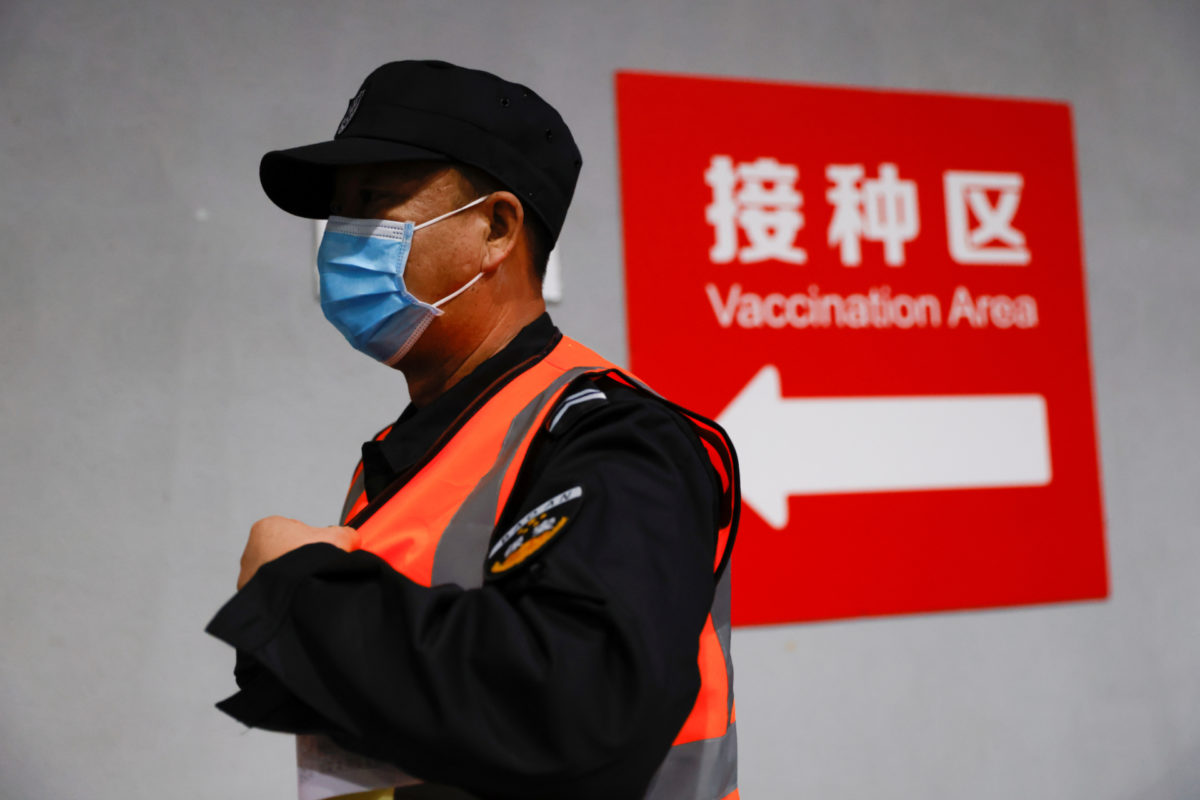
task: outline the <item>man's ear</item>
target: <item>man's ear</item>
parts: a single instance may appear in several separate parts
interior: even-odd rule
[[[482,205],[489,222],[489,227],[484,256],[484,262],[481,266],[481,271],[486,272],[494,271],[509,255],[516,245],[523,227],[523,208],[518,198],[509,191],[495,191]]]

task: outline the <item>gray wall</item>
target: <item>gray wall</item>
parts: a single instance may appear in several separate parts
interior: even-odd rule
[[[534,86],[565,113],[587,158],[562,245],[567,299],[555,313],[562,327],[619,361],[626,357],[611,73],[620,68],[1066,99],[1075,110],[1112,592],[1104,603],[740,630],[735,636],[743,785],[746,798],[1192,798],[1200,794],[1200,557],[1196,395],[1200,388],[1200,273],[1196,268],[1200,110],[1200,13],[1195,2],[904,0],[896,2],[437,2],[242,3],[231,0],[5,0],[0,7],[0,428],[3,547],[0,563],[0,798],[294,797],[291,745],[286,736],[244,731],[210,706],[230,689],[230,652],[200,630],[232,588],[248,524],[271,512],[331,523],[359,442],[406,403],[403,380],[349,350],[312,301],[310,227],[271,207],[256,183],[257,160],[264,150],[328,137],[364,74],[396,57],[437,57],[490,69]]]

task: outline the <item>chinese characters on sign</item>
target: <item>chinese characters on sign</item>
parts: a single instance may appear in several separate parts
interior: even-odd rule
[[[835,208],[828,230],[828,244],[839,246],[839,255],[844,266],[859,266],[861,262],[861,239],[883,243],[885,264],[902,267],[905,262],[904,244],[914,239],[919,232],[919,216],[915,184],[910,180],[900,181],[896,164],[884,163],[879,166],[879,177],[865,180],[863,164],[830,164],[824,172],[832,184],[825,197]]]
[[[714,263],[729,263],[736,257],[740,263],[752,263],[775,259],[789,263],[802,264],[808,260],[805,251],[794,246],[795,235],[803,227],[802,196],[794,189],[799,170],[793,166],[780,164],[773,159],[765,158],[735,166],[729,156],[714,156],[704,178],[713,190],[713,201],[706,209],[707,220],[716,230],[716,240],[710,251],[710,257]],[[739,247],[738,230],[745,234],[749,243],[744,247]]]
[[[798,167],[767,158],[735,165],[728,155],[714,155],[703,177],[714,193],[706,212],[707,221],[714,227],[716,239],[709,253],[713,263],[751,263],[774,258],[789,263],[806,264],[806,251],[796,245],[797,234],[804,225],[802,196],[797,190]],[[831,185],[824,196],[834,209],[827,233],[827,244],[838,247],[841,265],[857,267],[862,263],[861,240],[884,243],[884,262],[890,266],[904,266],[904,244],[913,240],[920,231],[916,183],[899,179],[896,164],[883,163],[876,178],[866,178],[863,164],[829,164],[824,171]],[[950,254],[958,264],[1029,264],[1024,235],[1010,225],[1020,200],[1023,178],[1019,173],[992,173],[948,170],[943,174]],[[739,230],[748,238],[747,246],[738,246]],[[990,189],[999,195],[994,206],[987,196]]]
[[[739,450],[745,511],[733,564],[735,624],[778,622],[1104,597],[1107,587],[1069,109],[1055,103],[621,73],[617,89],[631,368],[648,383],[726,426]]]
[[[1030,258],[1023,234],[1011,226],[1012,220],[1017,210],[1024,179],[1019,173],[999,173],[947,171],[944,179],[950,252],[955,262],[963,264],[1028,265]],[[988,198],[989,189],[999,196],[994,206]],[[971,213],[977,223],[972,227]]]

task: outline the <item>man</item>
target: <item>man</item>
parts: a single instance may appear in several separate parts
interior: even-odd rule
[[[396,421],[365,445],[338,527],[316,527],[277,516],[255,522],[243,556],[237,594],[210,623],[209,631],[238,649],[238,693],[218,706],[247,725],[298,734],[302,798],[688,798],[716,800],[737,796],[727,572],[739,505],[734,449],[717,425],[669,403],[585,347],[561,335],[546,314],[540,291],[547,255],[559,234],[582,162],[569,130],[554,109],[526,87],[438,61],[385,64],[365,79],[331,141],[265,155],[259,172],[266,194],[286,212],[330,219],[318,256],[323,312],[357,349],[404,372],[412,401]]]

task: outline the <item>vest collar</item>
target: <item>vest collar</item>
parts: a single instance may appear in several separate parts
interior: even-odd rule
[[[515,368],[543,353],[547,353],[562,336],[547,312],[527,325],[502,350],[479,365],[470,373],[427,406],[419,408],[410,403],[382,441],[369,441],[362,445],[363,478],[367,499],[372,499],[424,455],[443,433],[480,395],[499,381],[498,389],[522,371]]]

